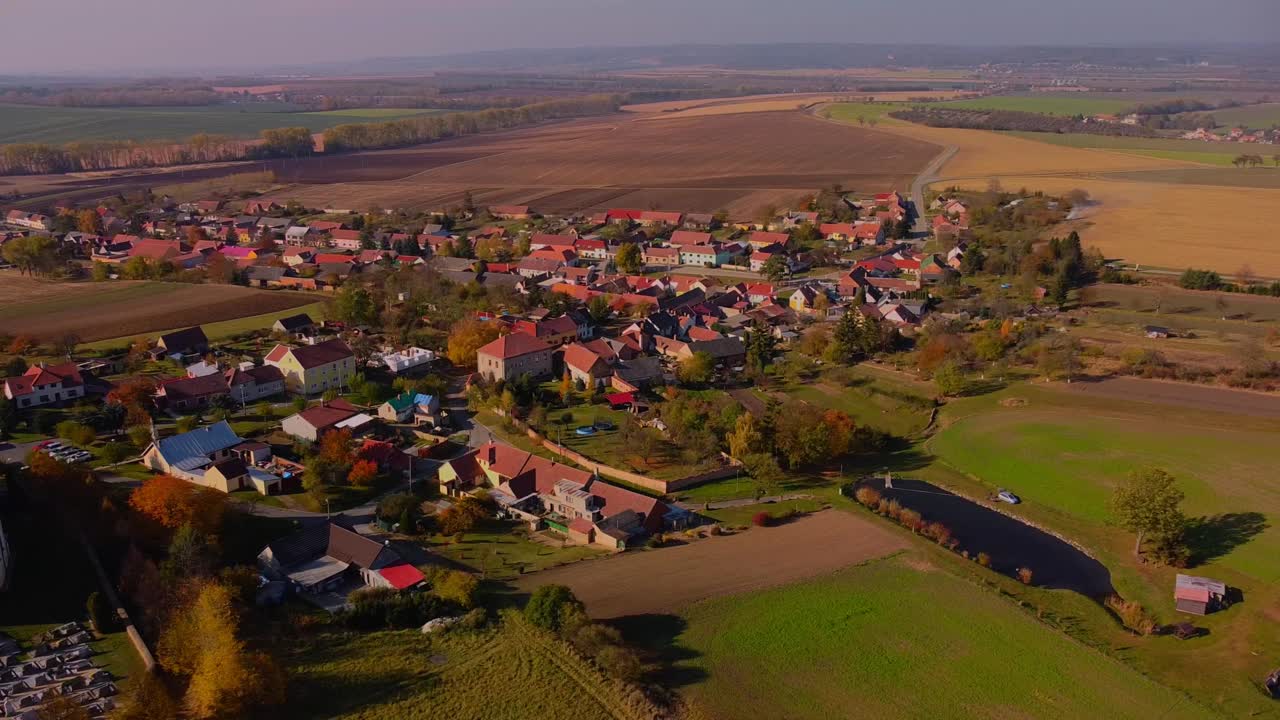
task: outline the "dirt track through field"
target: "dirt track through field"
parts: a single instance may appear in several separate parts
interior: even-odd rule
[[[1058,390],[1129,401],[1178,406],[1198,410],[1266,418],[1280,418],[1280,396],[1254,392],[1168,381],[1121,377],[1105,379],[1093,382],[1056,383],[1046,386]]]
[[[904,539],[887,529],[843,511],[828,510],[772,528],[755,528],[732,536],[701,539],[684,546],[648,551],[633,551],[621,556],[583,562],[527,576],[516,583],[519,590],[530,591],[544,584],[567,584],[585,604],[590,616],[603,619],[630,615],[674,612],[701,600],[792,583],[883,556],[908,547]]]

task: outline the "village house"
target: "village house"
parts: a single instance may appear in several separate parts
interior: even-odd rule
[[[329,232],[330,240],[330,244],[335,248],[343,250],[353,251],[360,250],[362,245],[360,231],[341,229],[336,229]]]
[[[4,397],[11,401],[16,409],[23,409],[55,404],[84,397],[86,389],[85,381],[75,363],[52,365],[41,363],[30,367],[20,376],[6,378],[2,381]]]
[[[283,375],[287,389],[294,394],[311,395],[348,386],[356,370],[354,354],[344,341],[336,338],[313,344],[294,347],[279,344],[269,352],[264,361],[266,365],[277,367]]]
[[[580,343],[573,343],[564,348],[564,365],[573,380],[589,386],[604,387],[613,370],[605,357]]]
[[[490,443],[441,465],[438,475],[442,494],[456,496],[480,488],[487,488],[504,512],[527,523],[534,529],[548,527],[566,535],[573,542],[620,550],[650,534],[681,527],[687,522],[688,514],[668,506],[658,499],[607,483],[586,472],[536,456],[504,444]]]
[[[210,374],[162,380],[155,391],[155,404],[162,409],[175,412],[186,412],[207,407],[218,397],[229,397],[229,391],[223,376],[215,372]]]
[[[306,314],[304,313],[278,319],[272,326],[272,331],[284,333],[297,337],[313,335],[316,329],[316,323]]]
[[[294,591],[311,597],[341,593],[331,598],[316,598],[320,605],[336,611],[345,604],[345,596],[349,591],[363,587],[408,591],[422,586],[426,579],[417,568],[407,562],[391,546],[357,533],[347,518],[339,516],[330,522],[312,525],[284,538],[271,542],[257,555],[257,564],[263,575],[274,580],[287,582]]]
[[[209,342],[202,328],[198,326],[162,335],[157,341],[155,348],[160,356],[205,354],[209,349]]]
[[[358,436],[372,429],[374,419],[343,399],[338,399],[313,406],[282,420],[282,429],[291,436],[311,442],[318,442],[323,434],[333,429],[349,429],[353,436]]]
[[[248,403],[255,402],[262,399],[282,395],[285,391],[285,379],[279,368],[270,365],[254,366],[250,363],[242,363],[239,367],[225,371],[222,376],[226,384],[231,400],[242,407]]]
[[[590,336],[589,324],[580,324],[567,314],[551,318],[536,320],[520,319],[512,322],[512,332],[526,334],[543,340],[552,345],[565,345],[576,340],[585,339],[582,335]]]
[[[252,466],[256,462],[264,462],[270,459],[269,445],[264,451],[259,444],[244,443],[225,420],[214,424],[153,442],[142,454],[142,464],[152,470],[227,493],[252,488],[265,495],[280,492],[282,478]]]
[[[411,421],[415,410],[415,393],[406,391],[384,402],[378,409],[378,417],[386,422],[397,423],[405,423]]]
[[[514,332],[496,339],[477,350],[477,372],[491,381],[504,380],[511,380],[526,374],[538,379],[552,374],[552,347],[543,339],[521,332]]]

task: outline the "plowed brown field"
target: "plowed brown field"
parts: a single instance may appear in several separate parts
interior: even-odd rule
[[[302,185],[278,193],[280,199],[295,199],[315,207],[363,209],[371,205],[431,209],[456,204],[466,190],[481,204],[528,204],[541,212],[566,212],[620,206],[711,212],[725,208],[736,214],[750,213],[767,205],[784,206],[833,182],[858,191],[906,189],[914,176],[940,149],[930,143],[879,131],[821,122],[799,112],[765,112],[644,122],[633,116],[615,116],[438,143],[424,148],[350,156],[329,178],[366,180],[403,172],[396,180]],[[318,173],[306,172],[295,176],[302,182],[316,182]],[[365,158],[366,168],[351,167],[355,157]]]
[[[729,537],[711,538],[679,547],[629,553],[623,556],[582,562],[523,577],[516,586],[526,592],[545,584],[566,584],[585,605],[592,618],[609,618],[642,614],[674,612],[700,600],[782,585],[825,574],[906,548],[905,540],[890,530],[848,513],[828,510],[777,527],[752,529]]]
[[[115,338],[276,312],[316,302],[317,296],[299,292],[257,290],[238,286],[136,281],[57,283],[18,276],[15,271],[0,271],[0,335],[28,335],[40,340],[55,340],[71,332],[85,342]]]

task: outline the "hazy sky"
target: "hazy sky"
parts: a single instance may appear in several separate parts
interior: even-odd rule
[[[1280,26],[1280,0],[199,0],[0,0],[0,74],[41,72],[174,71],[192,68],[223,68],[396,56],[419,56],[488,49],[663,44],[821,41],[975,44],[1144,44],[1186,42],[1271,42]]]

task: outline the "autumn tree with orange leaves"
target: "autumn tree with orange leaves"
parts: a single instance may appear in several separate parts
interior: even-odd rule
[[[372,485],[378,474],[378,468],[376,463],[370,460],[357,460],[352,466],[348,474],[348,482],[357,487],[368,487]]]
[[[189,483],[167,474],[149,479],[133,492],[129,500],[130,507],[143,516],[170,530],[175,530],[185,524],[189,524],[194,528],[207,535],[216,535],[220,530],[226,506],[225,496],[217,491]]]

